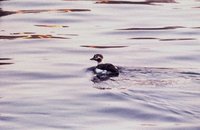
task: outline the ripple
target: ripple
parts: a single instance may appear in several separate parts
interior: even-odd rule
[[[169,59],[180,60],[184,60],[191,61],[196,62],[194,61],[199,61],[200,59],[199,55],[186,55],[182,56],[175,56],[169,57]]]
[[[65,28],[69,26],[59,25],[34,25],[38,27],[42,27],[55,28]]]
[[[154,3],[176,3],[176,0],[146,0],[146,1]]]
[[[107,101],[114,101],[112,100],[117,101],[126,101],[127,100],[126,97],[122,96],[124,95],[113,94],[115,93],[104,92],[106,93],[93,94],[87,95],[87,97],[93,99],[93,98],[97,98],[98,101],[98,99],[102,99],[102,98]]]
[[[95,2],[98,4],[136,4],[149,5],[153,5],[153,3],[176,3],[176,1],[174,0],[153,0],[139,1],[120,1],[106,0],[102,0]]]
[[[79,12],[92,11],[88,9],[42,9],[40,10],[19,10],[14,12],[16,13],[20,13],[24,14],[29,13],[36,13],[51,12],[59,12],[63,13],[72,12]]]
[[[131,28],[117,29],[120,30],[138,30],[136,31],[141,30],[172,30],[173,29],[186,28],[182,26],[167,26],[165,27],[160,27],[146,28]]]
[[[0,65],[9,65],[14,63],[0,63]]]
[[[196,0],[188,1],[177,0],[176,5],[174,0],[72,0],[51,0],[47,1],[25,0],[7,0],[4,2],[0,2],[3,8],[0,12],[1,20],[0,38],[1,42],[0,65],[0,120],[1,124],[0,129],[4,130],[23,129],[57,129],[92,130],[104,128],[109,129],[157,129],[155,130],[168,129],[178,130],[185,129],[199,129],[200,109],[200,104],[198,103],[200,95],[199,88],[200,81],[199,62],[199,23],[198,8],[192,8],[199,6]],[[90,81],[93,75],[89,67],[94,65],[87,60],[91,53],[102,53],[110,55],[106,61],[110,61],[116,64],[121,65],[119,77],[110,78],[109,80],[98,83],[94,83]],[[83,70],[89,68],[86,72]]]
[[[11,58],[0,58],[0,60],[11,60]]]
[[[29,34],[35,34],[35,32],[23,32],[21,33],[9,33],[12,35],[16,35]]]
[[[0,58],[0,65],[8,65],[13,64],[15,64],[11,62],[7,62],[13,59],[9,58]],[[5,61],[6,61],[6,62],[5,63]]]
[[[25,39],[70,39],[65,37],[61,37],[50,35],[44,35],[36,34],[34,35],[19,35],[15,36],[9,35],[0,35],[0,39],[3,39],[12,40],[20,38]]]
[[[193,40],[198,40],[194,38],[171,38],[169,39],[158,39],[161,41],[180,41]]]
[[[1,17],[13,14],[15,13],[11,11],[3,11],[0,7],[0,17]]]
[[[4,77],[8,76],[9,77],[15,77],[28,79],[33,80],[37,80],[48,79],[52,79],[50,80],[55,79],[59,79],[68,78],[72,78],[77,77],[77,75],[67,74],[58,74],[43,72],[26,72],[14,71],[16,72],[12,71],[8,71],[10,72],[4,72],[4,76],[2,75]]]
[[[192,27],[192,29],[200,29],[200,27]]]
[[[24,36],[12,36],[4,35],[0,35],[0,39],[6,39],[10,40],[20,38],[26,37]]]
[[[167,115],[160,115],[159,113],[147,112],[144,111],[139,109],[133,108],[132,109],[130,108],[115,107],[114,109],[114,107],[112,108],[99,110],[99,112],[106,114],[107,114],[111,115],[115,117],[121,118],[136,119],[141,120],[145,121],[144,120],[148,121],[149,120],[153,121],[157,121],[174,122],[180,122],[184,121],[178,118],[178,117]]]
[[[129,47],[127,46],[103,46],[89,45],[82,45],[81,47],[94,48],[102,49],[115,48],[120,48]]]
[[[15,118],[10,116],[0,115],[0,121],[11,121],[15,119]]]
[[[154,40],[159,38],[149,37],[134,37],[136,38],[131,38],[129,39],[142,40]]]
[[[192,7],[198,9],[200,8],[200,6],[194,6],[196,7]]]
[[[166,39],[162,38],[148,37],[134,37],[136,38],[131,38],[129,39],[136,40],[153,40],[166,41],[181,41],[194,40],[198,40],[195,38],[164,38]]]
[[[149,5],[153,2],[144,1],[140,1],[142,2],[138,1],[137,2],[127,1],[116,1],[106,0],[102,0],[95,3],[100,4],[144,4]]]
[[[60,37],[49,35],[29,35],[24,38],[26,39],[50,39],[48,38],[53,39],[70,39],[65,37]]]
[[[182,74],[186,74],[195,75],[199,75],[200,77],[200,73],[192,72],[181,72]]]
[[[26,14],[31,13],[35,14],[38,13],[53,12],[67,13],[70,12],[79,12],[92,11],[89,9],[45,9],[31,10],[24,10],[10,11],[5,11],[1,9],[0,10],[0,17],[14,14]]]

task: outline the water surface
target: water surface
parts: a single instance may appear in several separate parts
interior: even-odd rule
[[[6,0],[0,2],[1,7],[0,12],[0,100],[0,129],[5,130],[39,130],[43,129],[54,130],[64,130],[68,129],[73,130],[103,129],[128,130],[138,129],[147,130],[181,130],[185,129],[194,130],[200,130],[200,112],[200,52],[200,23],[199,0],[130,0],[100,1],[90,0],[86,1],[80,0],[50,0],[46,1],[22,0]],[[117,65],[120,69],[120,76],[112,78],[106,81],[95,83],[91,81],[93,74],[87,69],[97,64],[89,60],[95,53],[100,53],[104,55],[104,62],[108,62]]]

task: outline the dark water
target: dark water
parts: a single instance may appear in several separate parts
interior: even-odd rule
[[[0,130],[91,130],[104,129],[109,130],[113,129],[117,130],[200,130],[200,113],[200,21],[200,0],[163,0],[113,1],[51,0],[45,1],[23,0],[6,0],[1,2],[0,22]],[[120,67],[120,76],[103,82],[95,83],[91,81],[93,74],[87,71],[88,68],[97,64],[89,60],[96,53],[101,53],[106,57],[104,61],[112,63]]]

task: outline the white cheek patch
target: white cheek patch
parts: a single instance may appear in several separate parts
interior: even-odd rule
[[[102,59],[99,55],[96,59]]]

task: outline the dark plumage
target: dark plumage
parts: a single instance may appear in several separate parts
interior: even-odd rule
[[[96,54],[92,57],[94,58],[89,59],[92,60],[97,61],[98,65],[95,67],[94,71],[97,75],[97,77],[115,77],[119,75],[119,71],[117,67],[112,64],[108,63],[103,64],[99,64],[102,62],[103,58],[104,57],[100,54]]]
[[[99,64],[95,67],[98,69],[102,70],[106,70],[107,71],[107,75],[110,76],[118,76],[119,74],[119,70],[117,69],[118,68],[113,65],[108,63],[105,64]]]

